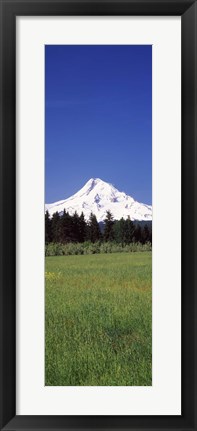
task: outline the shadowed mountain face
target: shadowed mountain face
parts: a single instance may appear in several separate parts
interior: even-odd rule
[[[102,222],[106,217],[106,212],[110,211],[116,221],[122,218],[126,219],[129,217],[131,220],[148,221],[152,220],[152,206],[137,202],[131,196],[127,195],[123,192],[118,191],[114,186],[98,178],[91,178],[79,191],[72,196],[64,200],[45,205],[46,210],[48,210],[50,215],[56,212],[62,213],[65,209],[71,216],[76,211],[79,215],[83,212],[86,219],[88,220],[91,212],[96,215],[98,222]]]

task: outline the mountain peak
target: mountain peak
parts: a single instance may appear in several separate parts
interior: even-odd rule
[[[98,183],[102,183],[103,181],[101,179],[97,178],[93,178],[89,179],[86,183],[85,186],[89,187],[93,187],[92,188],[96,186]]]
[[[98,182],[102,182],[104,181],[99,178],[91,178],[87,181],[89,182],[93,182],[98,183]]]
[[[107,195],[118,191],[113,185],[108,183],[104,181],[99,178],[92,178],[86,182],[85,185],[73,196],[78,197],[84,195],[88,195],[94,193],[101,193]]]
[[[111,184],[99,178],[90,178],[85,185],[85,186],[88,185],[94,187],[99,184],[102,184],[111,185]]]
[[[125,219],[129,218],[132,220],[152,220],[152,207],[148,205],[137,202],[131,196],[127,195],[123,192],[118,191],[113,185],[104,181],[99,178],[90,178],[80,190],[72,196],[64,200],[46,205],[46,207],[51,215],[57,211],[61,214],[65,208],[65,210],[72,214],[76,211],[79,215],[83,212],[87,220],[92,212],[95,214],[99,222],[104,220],[106,216],[106,212],[110,211],[115,219],[118,220],[123,217]]]

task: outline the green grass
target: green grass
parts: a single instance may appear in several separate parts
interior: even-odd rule
[[[137,253],[98,254],[93,255],[46,257],[45,318],[45,384],[56,386],[102,385],[113,386],[148,386],[152,384],[152,265],[152,257],[151,252]]]

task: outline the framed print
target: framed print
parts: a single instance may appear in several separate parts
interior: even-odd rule
[[[36,19],[17,17],[18,38],[17,51],[17,124],[19,173],[18,178],[18,212],[17,267],[19,316],[17,334],[17,374],[17,409],[20,414],[29,414],[29,396],[35,399],[30,411],[35,414],[108,414],[129,414],[132,401],[132,414],[180,414],[180,385],[181,381],[180,346],[180,301],[181,291],[179,274],[181,261],[180,234],[180,156],[181,104],[180,100],[181,40],[180,18],[165,19],[108,17],[91,19],[84,17]],[[176,215],[176,227],[173,232],[173,246],[165,257],[151,267],[151,238],[144,241],[143,236],[151,222],[151,196],[137,197],[136,192],[142,179],[141,191],[145,192],[145,187],[151,191],[152,175],[154,211],[153,232],[153,260],[162,255],[167,237],[162,237],[159,227],[167,223],[164,208],[166,199]],[[77,193],[53,204],[48,193],[54,189],[58,194],[71,165],[69,184],[76,180],[75,170],[82,173]],[[30,196],[34,196],[31,212],[39,233],[31,238],[32,258],[23,252],[28,248],[28,230],[25,205],[27,189]],[[35,353],[40,367],[30,376],[26,367]],[[43,239],[44,233],[43,214],[44,190],[46,195],[46,256],[44,256]],[[82,241],[77,235],[78,217],[82,217],[85,237]],[[168,180],[172,177],[170,188],[160,179],[164,177],[168,165]],[[167,264],[175,287],[172,291],[165,268]],[[163,350],[170,353],[172,367],[166,368],[167,355],[162,354]],[[119,192],[117,184],[125,171],[126,176]],[[31,64],[36,72],[30,88]],[[107,231],[115,237],[106,238],[106,225],[113,228]],[[125,192],[125,185],[133,183],[131,191]],[[171,139],[166,128],[166,121],[170,125]],[[168,336],[160,337],[163,326]],[[170,72],[170,81],[166,89],[166,77]],[[38,127],[32,129],[32,115]],[[109,392],[114,401],[107,405]],[[151,112],[157,120],[151,125]],[[59,173],[63,177],[55,187]],[[45,45],[41,40],[44,27]],[[92,224],[97,238],[92,237]],[[110,212],[109,224],[104,220]],[[128,179],[130,169],[134,179]],[[117,45],[117,26],[120,32]],[[169,69],[165,66],[170,57]],[[166,109],[169,98],[172,104]],[[170,397],[168,391],[169,382],[171,386]],[[45,74],[45,98],[43,83]],[[45,111],[45,127],[42,120]],[[141,233],[136,240],[136,231]],[[123,150],[122,133],[125,141]],[[159,67],[159,57],[163,63]],[[117,170],[117,162],[122,161]],[[49,132],[48,127],[56,128]],[[45,284],[43,275],[45,265]],[[172,298],[169,306],[168,296]]]
[[[1,346],[1,429],[85,429],[89,428],[110,429],[196,429],[196,272],[195,268],[196,246],[196,50],[196,1],[117,2],[17,1],[9,2],[2,0],[1,5],[1,88],[2,92],[1,129]]]

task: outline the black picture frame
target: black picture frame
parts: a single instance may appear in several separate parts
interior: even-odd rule
[[[0,425],[3,430],[52,430],[103,429],[162,430],[184,430],[191,431],[197,429],[197,296],[196,284],[197,268],[196,262],[197,226],[196,220],[197,214],[197,148],[196,144],[197,126],[197,2],[193,0],[152,0],[102,1],[30,0],[0,0],[0,24],[1,34],[0,57],[0,85],[1,93],[0,116],[0,132],[1,136],[0,153],[0,286],[0,341],[1,345],[0,354]],[[16,416],[15,412],[16,400],[16,336],[15,332],[16,328],[16,228],[15,224],[16,206],[16,192],[15,188],[16,162],[15,128],[16,102],[15,63],[16,57],[15,44],[16,16],[44,16],[72,15],[97,15],[172,16],[181,15],[182,27],[182,159],[182,312],[182,416]]]

